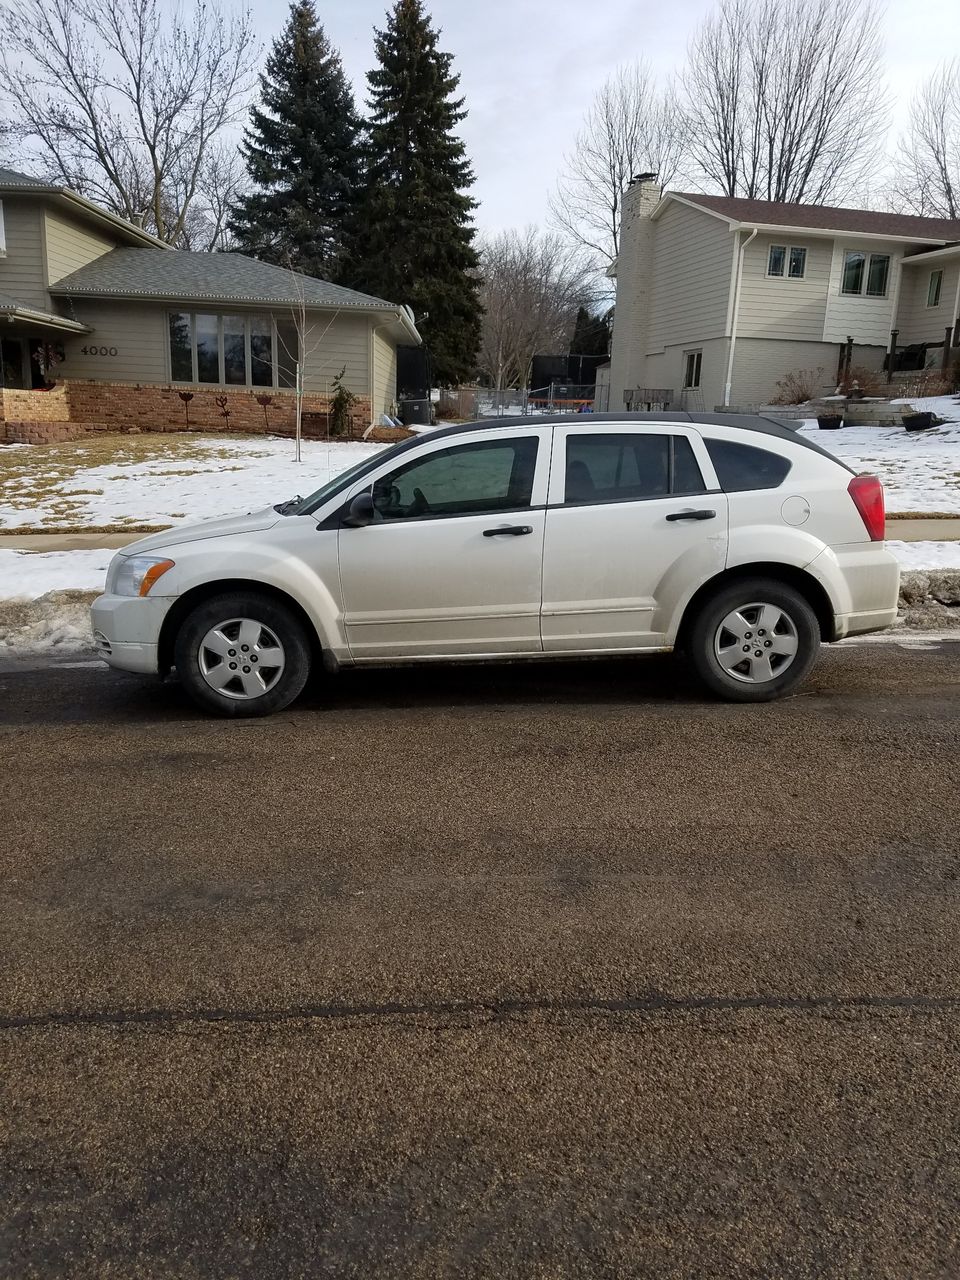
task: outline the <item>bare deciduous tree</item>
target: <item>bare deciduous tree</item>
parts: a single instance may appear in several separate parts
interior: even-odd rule
[[[606,81],[590,108],[571,152],[564,159],[564,168],[550,206],[553,223],[579,247],[589,252],[600,269],[612,264],[618,252],[622,196],[632,176],[641,171],[655,171],[664,185],[669,185],[678,172],[685,144],[685,121],[673,85],[658,89],[645,63],[640,61],[621,67]]]
[[[565,350],[572,334],[578,308],[591,302],[590,272],[581,255],[557,233],[544,233],[530,226],[522,232],[505,231],[480,243],[482,284],[481,299],[484,310],[479,365],[496,390],[513,386],[526,386],[534,354]]]
[[[940,66],[933,76],[923,83],[913,99],[908,130],[900,145],[900,168],[894,187],[895,200],[900,206],[922,215],[960,219],[960,61],[956,59]]]
[[[49,177],[101,203],[125,218],[136,220],[170,243],[182,243],[195,205],[213,210],[220,195],[213,148],[220,134],[245,108],[256,53],[248,13],[228,16],[212,0],[184,10],[151,0],[6,0],[0,11],[0,97],[8,123],[0,127],[6,142],[18,145],[20,157]]]
[[[875,0],[721,0],[715,12],[703,22],[691,41],[687,65],[682,79],[689,122],[689,159],[704,185],[715,185],[728,195],[766,200],[815,203],[841,199],[859,186],[877,162],[886,134],[888,101],[882,80],[881,16]]]

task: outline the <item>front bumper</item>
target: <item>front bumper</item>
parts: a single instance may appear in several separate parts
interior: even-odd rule
[[[144,674],[158,674],[158,649],[160,634],[165,616],[176,597],[134,597],[105,594],[96,599],[91,607],[91,620],[98,653],[113,668]]]

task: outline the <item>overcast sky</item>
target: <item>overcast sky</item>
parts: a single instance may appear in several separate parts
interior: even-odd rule
[[[665,77],[682,62],[689,34],[712,5],[706,0],[507,0],[426,0],[436,26],[442,27],[441,48],[453,54],[469,114],[461,129],[477,179],[473,194],[480,203],[476,221],[485,231],[544,222],[549,194],[567,148],[594,94],[615,66],[641,56]],[[897,101],[893,133],[901,122],[914,84],[934,68],[938,60],[960,50],[960,4],[955,0],[889,0],[885,24],[889,84]],[[373,27],[385,25],[386,0],[316,0],[318,13],[331,43],[338,47],[361,106],[366,94],[365,74],[373,64]],[[265,44],[274,39],[286,20],[287,6],[274,0],[254,0],[254,15]]]

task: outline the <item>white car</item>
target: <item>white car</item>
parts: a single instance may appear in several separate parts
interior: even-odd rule
[[[168,530],[135,543],[116,556],[91,614],[99,651],[112,667],[161,675],[173,668],[198,704],[221,715],[260,715],[286,707],[301,693],[313,666],[615,655],[684,649],[709,690],[740,702],[769,700],[794,689],[812,668],[822,642],[889,627],[897,616],[899,569],[884,545],[883,490],[876,476],[857,475],[813,443],[772,419],[757,416],[662,413],[501,420],[450,427],[407,440],[366,460],[311,494],[258,512]]]

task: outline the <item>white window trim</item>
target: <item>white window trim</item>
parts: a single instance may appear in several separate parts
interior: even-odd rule
[[[683,350],[682,390],[700,390],[702,383],[702,349]],[[695,375],[697,379],[696,383],[687,383],[687,370],[690,357],[695,357]]]
[[[780,281],[801,281],[805,279],[808,256],[808,250],[807,246],[776,242],[768,245],[765,273],[765,278]],[[771,253],[774,248],[784,248],[784,271],[780,273],[773,273],[769,270]],[[804,255],[803,264],[803,272],[799,275],[793,275],[789,274],[790,256],[795,251],[802,251]]]
[[[932,269],[928,277],[926,309],[939,309],[942,301],[943,273],[943,269]],[[930,295],[932,282],[934,276],[939,276],[937,291],[937,298],[935,302],[930,302]]]
[[[6,252],[5,229],[4,218],[3,201],[0,199],[0,257],[6,257]]]
[[[839,294],[843,297],[859,297],[879,301],[890,297],[890,282],[895,260],[893,254],[868,250],[844,249],[840,265]],[[860,288],[857,292],[845,290],[843,286],[846,266],[848,256],[857,253],[864,254],[864,268]],[[868,283],[871,263],[873,258],[886,258],[888,263],[884,292],[880,294],[872,294],[867,292]]]

